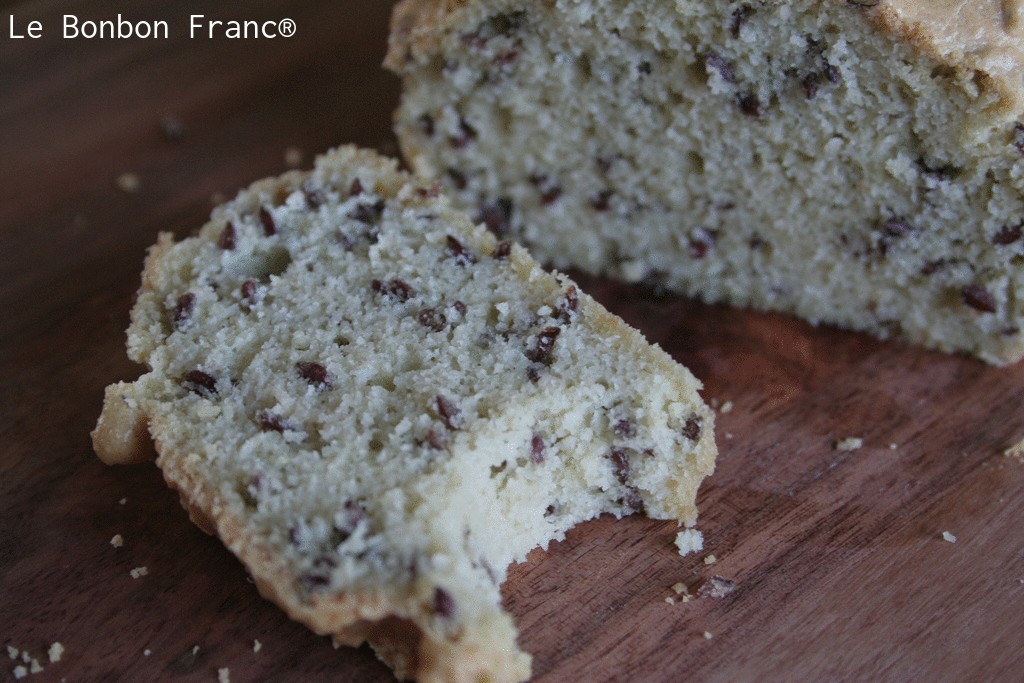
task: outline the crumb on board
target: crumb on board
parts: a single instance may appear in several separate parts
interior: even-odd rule
[[[262,646],[261,642],[257,639],[256,638],[253,642],[253,653],[257,653],[261,650]]]
[[[302,165],[304,156],[303,152],[300,148],[293,146],[289,146],[284,150],[283,159],[286,166],[290,168],[296,168]]]
[[[670,596],[665,597],[665,602],[670,605],[674,605],[675,604],[675,600]]]
[[[143,650],[143,656],[146,657],[150,656],[152,652],[149,648],[147,648]]]
[[[192,647],[191,653],[193,656],[197,654],[200,650],[200,646],[196,645]]]
[[[25,650],[21,652],[21,658],[23,663],[27,664],[31,661],[31,657],[30,653],[26,650]]]
[[[1024,465],[1024,440],[1021,440],[1003,451],[1003,455],[1006,457],[1015,459]]]
[[[688,590],[686,585],[681,582],[677,582],[670,587],[676,595],[687,593]]]
[[[48,658],[51,663],[55,663],[61,661],[64,651],[63,645],[59,642],[53,642],[48,649]]]
[[[34,674],[42,672],[44,668],[36,658],[32,658],[30,662],[30,667],[29,669],[30,673]]]
[[[118,176],[115,181],[117,188],[123,192],[128,193],[133,193],[138,192],[141,186],[141,181],[139,177],[136,173],[126,172]]]
[[[680,532],[676,535],[675,544],[681,556],[685,556],[703,550],[703,536],[701,531],[691,528],[687,528]]]
[[[148,568],[145,566],[140,566],[130,570],[130,574],[131,578],[136,579],[148,575]]]
[[[126,497],[122,497],[118,502],[119,502],[119,504],[123,506],[124,505],[127,503],[127,499]]]
[[[15,660],[19,657],[20,651],[15,647],[11,645],[7,645],[7,652],[10,659]]]
[[[949,531],[943,531],[941,534],[941,538],[945,541],[949,543],[957,543],[957,537]]]
[[[709,578],[698,590],[698,596],[702,598],[713,598],[718,599],[723,598],[730,594],[735,590],[736,582],[721,576],[716,575]]]
[[[848,437],[837,441],[834,445],[834,449],[838,451],[852,451],[860,449],[863,445],[863,439],[858,437]]]
[[[725,414],[730,413],[733,409],[734,405],[732,401],[725,401],[721,406],[719,412]]]
[[[730,440],[734,439],[733,438],[733,434],[730,432],[726,432],[725,435],[725,439]]]
[[[709,640],[713,638],[713,634],[709,631],[704,631],[703,634],[703,638]]]
[[[718,560],[714,554],[709,554],[704,558],[703,562],[705,565],[709,565],[713,564]]]
[[[230,683],[230,672],[229,668],[225,667],[218,669],[218,683]]]
[[[123,536],[120,534],[115,534],[110,541],[110,545],[115,548],[119,548],[123,546],[124,542]]]
[[[18,665],[13,669],[12,673],[15,679],[19,680],[24,678],[28,675],[28,671],[26,667],[22,665]]]

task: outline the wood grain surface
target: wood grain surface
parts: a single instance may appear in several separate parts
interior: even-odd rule
[[[45,667],[32,681],[216,681],[219,668],[229,668],[232,682],[322,680],[385,682],[392,676],[367,648],[336,650],[259,598],[240,564],[216,541],[192,526],[154,466],[106,468],[93,456],[88,439],[107,383],[140,374],[125,358],[123,334],[146,248],[161,229],[185,235],[204,221],[214,197],[285,169],[285,149],[302,149],[307,167],[313,153],[346,141],[395,152],[389,125],[399,85],[381,69],[390,4],[380,0],[87,3],[29,0],[0,3],[0,466],[0,640],[32,654]],[[705,305],[592,278],[581,278],[586,289],[693,370],[706,383],[705,398],[733,404],[718,420],[719,465],[699,495],[706,552],[681,558],[673,549],[674,524],[635,518],[594,520],[512,570],[504,592],[539,681],[1024,681],[1024,464],[1001,453],[1024,436],[1024,365],[1004,369],[765,314]],[[73,10],[83,17],[167,19],[172,31],[167,40],[63,40],[59,15]],[[294,18],[294,38],[256,41],[188,39],[188,15],[197,11],[227,19]],[[667,604],[678,581],[695,591],[713,575],[736,581],[732,594]],[[7,36],[8,16],[44,22],[43,39],[10,40]],[[834,442],[853,435],[865,441],[859,451],[836,451]],[[128,172],[138,175],[137,192],[120,190],[115,179]],[[167,116],[185,125],[180,140],[160,129]],[[0,680],[13,680],[14,663],[0,650]],[[61,662],[50,664],[45,651],[56,640],[66,648]],[[144,566],[149,574],[133,580],[129,570]]]

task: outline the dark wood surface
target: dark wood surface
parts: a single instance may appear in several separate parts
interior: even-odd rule
[[[169,40],[69,41],[59,38],[60,14],[83,3],[30,0],[0,3],[0,465],[0,639],[39,658],[46,670],[29,681],[215,681],[218,668],[229,667],[232,681],[302,680],[387,681],[392,677],[367,648],[336,650],[260,599],[239,563],[216,541],[193,527],[153,466],[106,468],[93,456],[88,439],[106,383],[139,374],[125,357],[123,336],[145,249],[162,229],[184,235],[203,222],[215,194],[229,195],[254,179],[282,172],[288,146],[313,153],[346,141],[393,151],[389,116],[398,98],[397,80],[381,70],[390,4],[379,0],[91,3],[82,16],[166,18],[173,32]],[[706,398],[734,404],[718,421],[719,465],[700,493],[701,527],[717,563],[705,566],[703,553],[680,558],[672,546],[675,525],[638,518],[595,520],[513,570],[504,592],[539,681],[963,681],[1021,681],[1024,673],[1024,464],[1001,453],[1024,435],[1024,365],[1005,369],[806,324],[783,316],[733,310],[672,297],[656,300],[640,289],[585,277],[586,289],[703,378]],[[188,15],[193,12],[247,19],[292,17],[299,31],[289,40],[237,41],[186,38]],[[679,580],[695,588],[714,574],[737,582],[730,596],[666,604]],[[7,39],[8,15],[44,21],[44,37],[36,41]],[[159,124],[168,115],[185,123],[183,139],[167,140]],[[864,448],[840,453],[832,444],[847,435],[864,438]],[[118,190],[114,180],[126,171],[138,174],[138,192]],[[45,649],[56,640],[65,646],[63,661],[49,665]],[[0,680],[12,680],[13,663],[0,650]],[[128,571],[141,565],[150,573],[133,580]]]

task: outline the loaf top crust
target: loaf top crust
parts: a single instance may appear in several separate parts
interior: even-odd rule
[[[1024,0],[828,0],[834,3],[848,5],[852,11],[860,11],[881,30],[901,39],[953,69],[977,72],[978,86],[998,92],[1000,105],[993,112],[1001,117],[1018,118],[1024,111]],[[399,73],[405,61],[427,55],[435,40],[449,27],[460,25],[463,14],[479,11],[483,3],[479,0],[402,0],[393,10],[390,43],[384,66]],[[495,7],[514,4],[500,0],[489,4]],[[776,5],[789,0],[766,0]]]

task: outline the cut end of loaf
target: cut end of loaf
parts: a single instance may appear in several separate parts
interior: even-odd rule
[[[968,352],[997,365],[1024,357],[1024,116],[995,58],[1002,43],[968,46],[962,33],[976,21],[999,29],[998,3],[963,4],[962,22],[943,31],[941,22],[906,2],[634,2],[609,6],[558,0],[546,3],[499,0],[453,3],[408,0],[396,8],[388,66],[404,77],[396,128],[404,154],[418,174],[441,180],[454,199],[498,234],[521,240],[542,261],[652,284],[712,301],[785,311],[805,318],[950,351]]]
[[[94,441],[105,462],[135,462],[151,435],[162,471],[195,521],[209,527],[246,564],[262,594],[316,631],[353,646],[367,640],[397,673],[424,681],[516,681],[529,676],[529,656],[519,650],[512,618],[501,609],[499,589],[508,565],[582,521],[607,513],[619,516],[640,512],[690,525],[696,519],[696,488],[714,467],[714,417],[697,394],[700,384],[692,375],[562,277],[545,272],[518,246],[499,241],[450,206],[431,184],[414,181],[377,155],[346,146],[320,158],[313,172],[259,182],[219,209],[197,237],[176,243],[167,235],[150,252],[129,331],[129,355],[152,369],[135,382],[111,386]]]

